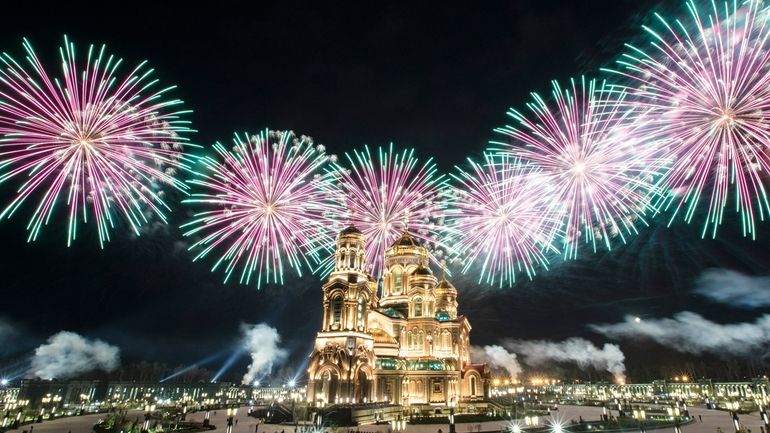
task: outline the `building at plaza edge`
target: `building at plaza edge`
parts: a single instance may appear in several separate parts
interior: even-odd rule
[[[308,401],[317,405],[330,404],[380,402],[398,405],[456,405],[486,400],[489,392],[490,369],[486,364],[472,364],[470,357],[470,321],[458,312],[458,291],[444,276],[439,282],[429,267],[428,250],[406,231],[385,252],[381,287],[367,272],[365,236],[357,228],[350,226],[339,233],[336,241],[335,266],[322,290],[323,323],[309,361],[307,395]]]

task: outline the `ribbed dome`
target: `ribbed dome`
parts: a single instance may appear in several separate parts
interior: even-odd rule
[[[353,225],[351,225],[341,231],[339,235],[354,234],[362,234],[362,232]]]
[[[416,275],[425,275],[427,276],[432,275],[432,271],[429,268],[421,266],[415,270],[413,274]]]
[[[417,247],[421,245],[405,230],[401,237],[394,242],[391,246],[391,248],[400,246],[403,247]]]
[[[446,289],[455,290],[456,292],[456,288],[445,278],[443,278],[438,284],[436,287],[438,289]]]

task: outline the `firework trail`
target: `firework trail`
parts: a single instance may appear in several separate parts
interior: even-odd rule
[[[492,141],[502,152],[532,164],[538,169],[536,179],[542,183],[548,202],[546,211],[548,219],[562,221],[562,224],[551,224],[548,233],[549,243],[561,250],[565,258],[576,258],[581,236],[595,251],[601,243],[609,250],[612,246],[611,239],[617,237],[625,243],[627,236],[637,233],[636,224],[650,209],[648,196],[654,188],[651,182],[660,169],[655,163],[651,146],[641,146],[640,139],[636,134],[633,111],[625,108],[626,91],[622,88],[583,78],[578,82],[571,80],[568,88],[564,89],[553,81],[552,100],[546,100],[536,93],[532,94],[533,101],[527,104],[529,116],[514,109],[507,113],[516,122],[494,130],[512,139],[510,143]]]
[[[315,269],[328,258],[334,232],[326,222],[331,216],[344,213],[328,193],[332,177],[324,172],[323,167],[335,157],[326,155],[324,145],[314,145],[312,138],[304,136],[297,137],[293,132],[264,130],[258,135],[234,135],[234,147],[229,149],[217,142],[213,147],[219,158],[205,157],[201,159],[202,168],[196,178],[189,182],[197,189],[185,202],[206,210],[199,210],[191,221],[183,225],[185,236],[198,236],[198,240],[191,245],[190,250],[197,250],[196,260],[211,255],[217,255],[212,272],[224,265],[225,282],[237,271],[240,283],[249,284],[256,273],[258,288],[264,282],[283,283],[284,266],[289,266],[300,276],[304,267]]]
[[[770,48],[767,13],[757,1],[713,3],[704,10],[699,9],[695,1],[687,1],[689,16],[686,20],[669,21],[656,13],[657,27],[644,27],[652,41],[644,49],[627,44],[627,51],[618,62],[617,73],[628,79],[636,88],[630,101],[644,112],[637,121],[644,126],[638,131],[658,150],[658,158],[671,166],[657,182],[660,188],[653,201],[655,209],[672,212],[669,224],[681,215],[687,223],[704,213],[702,235],[715,237],[732,196],[734,209],[740,216],[744,235],[755,237],[755,221],[764,219],[769,209],[765,184],[770,163],[770,129],[767,122],[770,109]]]
[[[515,283],[517,273],[524,272],[530,279],[534,277],[537,267],[548,269],[548,262],[545,252],[551,248],[546,233],[550,233],[547,207],[542,186],[537,177],[539,171],[531,164],[526,164],[506,154],[485,154],[482,164],[468,159],[468,168],[457,167],[451,175],[451,192],[448,196],[446,225],[447,243],[454,246],[452,250],[463,262],[463,274],[476,262],[481,261],[480,281],[502,285]]]
[[[91,217],[95,222],[102,247],[119,221],[125,221],[135,233],[154,215],[166,222],[166,212],[171,210],[164,200],[163,184],[185,191],[186,185],[175,177],[179,169],[187,168],[183,147],[188,140],[184,135],[192,131],[184,118],[189,111],[180,110],[181,100],[166,98],[166,93],[174,87],[158,88],[153,72],[142,62],[126,75],[119,74],[121,60],[107,54],[105,46],[89,47],[83,69],[78,66],[74,45],[66,38],[60,52],[62,79],[50,76],[29,42],[25,39],[26,67],[4,52],[0,59],[0,183],[18,180],[16,194],[0,214],[0,218],[11,218],[28,199],[39,200],[27,226],[30,241],[37,239],[43,229],[56,215],[56,207],[64,202],[68,216],[68,245],[76,239],[78,222],[86,223]]]
[[[334,170],[336,181],[332,195],[348,209],[342,213],[335,225],[338,229],[351,224],[357,227],[367,237],[366,259],[372,266],[370,273],[375,279],[379,277],[383,269],[384,251],[407,230],[427,247],[434,262],[439,262],[443,255],[443,244],[440,240],[440,226],[443,219],[443,202],[439,197],[448,185],[446,176],[438,174],[436,164],[430,158],[420,165],[412,149],[396,152],[392,143],[387,149],[379,148],[376,161],[368,147],[346,155],[349,167],[338,165]]]

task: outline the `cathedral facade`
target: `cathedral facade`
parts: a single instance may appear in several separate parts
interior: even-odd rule
[[[439,282],[430,269],[428,251],[406,232],[385,252],[381,289],[368,272],[365,257],[365,236],[352,225],[337,236],[334,270],[322,288],[323,322],[308,367],[307,401],[319,404],[386,402],[405,406],[418,405],[453,405],[486,399],[489,386],[489,369],[485,364],[471,364],[469,335],[472,328],[467,318],[458,314],[457,289],[443,277]]]

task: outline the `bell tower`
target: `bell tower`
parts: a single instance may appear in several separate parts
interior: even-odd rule
[[[316,338],[315,346],[308,369],[308,399],[312,402],[328,404],[341,403],[360,403],[370,401],[374,395],[373,376],[374,363],[373,340],[368,328],[369,314],[378,306],[377,284],[367,271],[365,248],[366,240],[362,232],[352,225],[340,232],[337,238],[334,256],[334,268],[322,288],[323,322]]]

